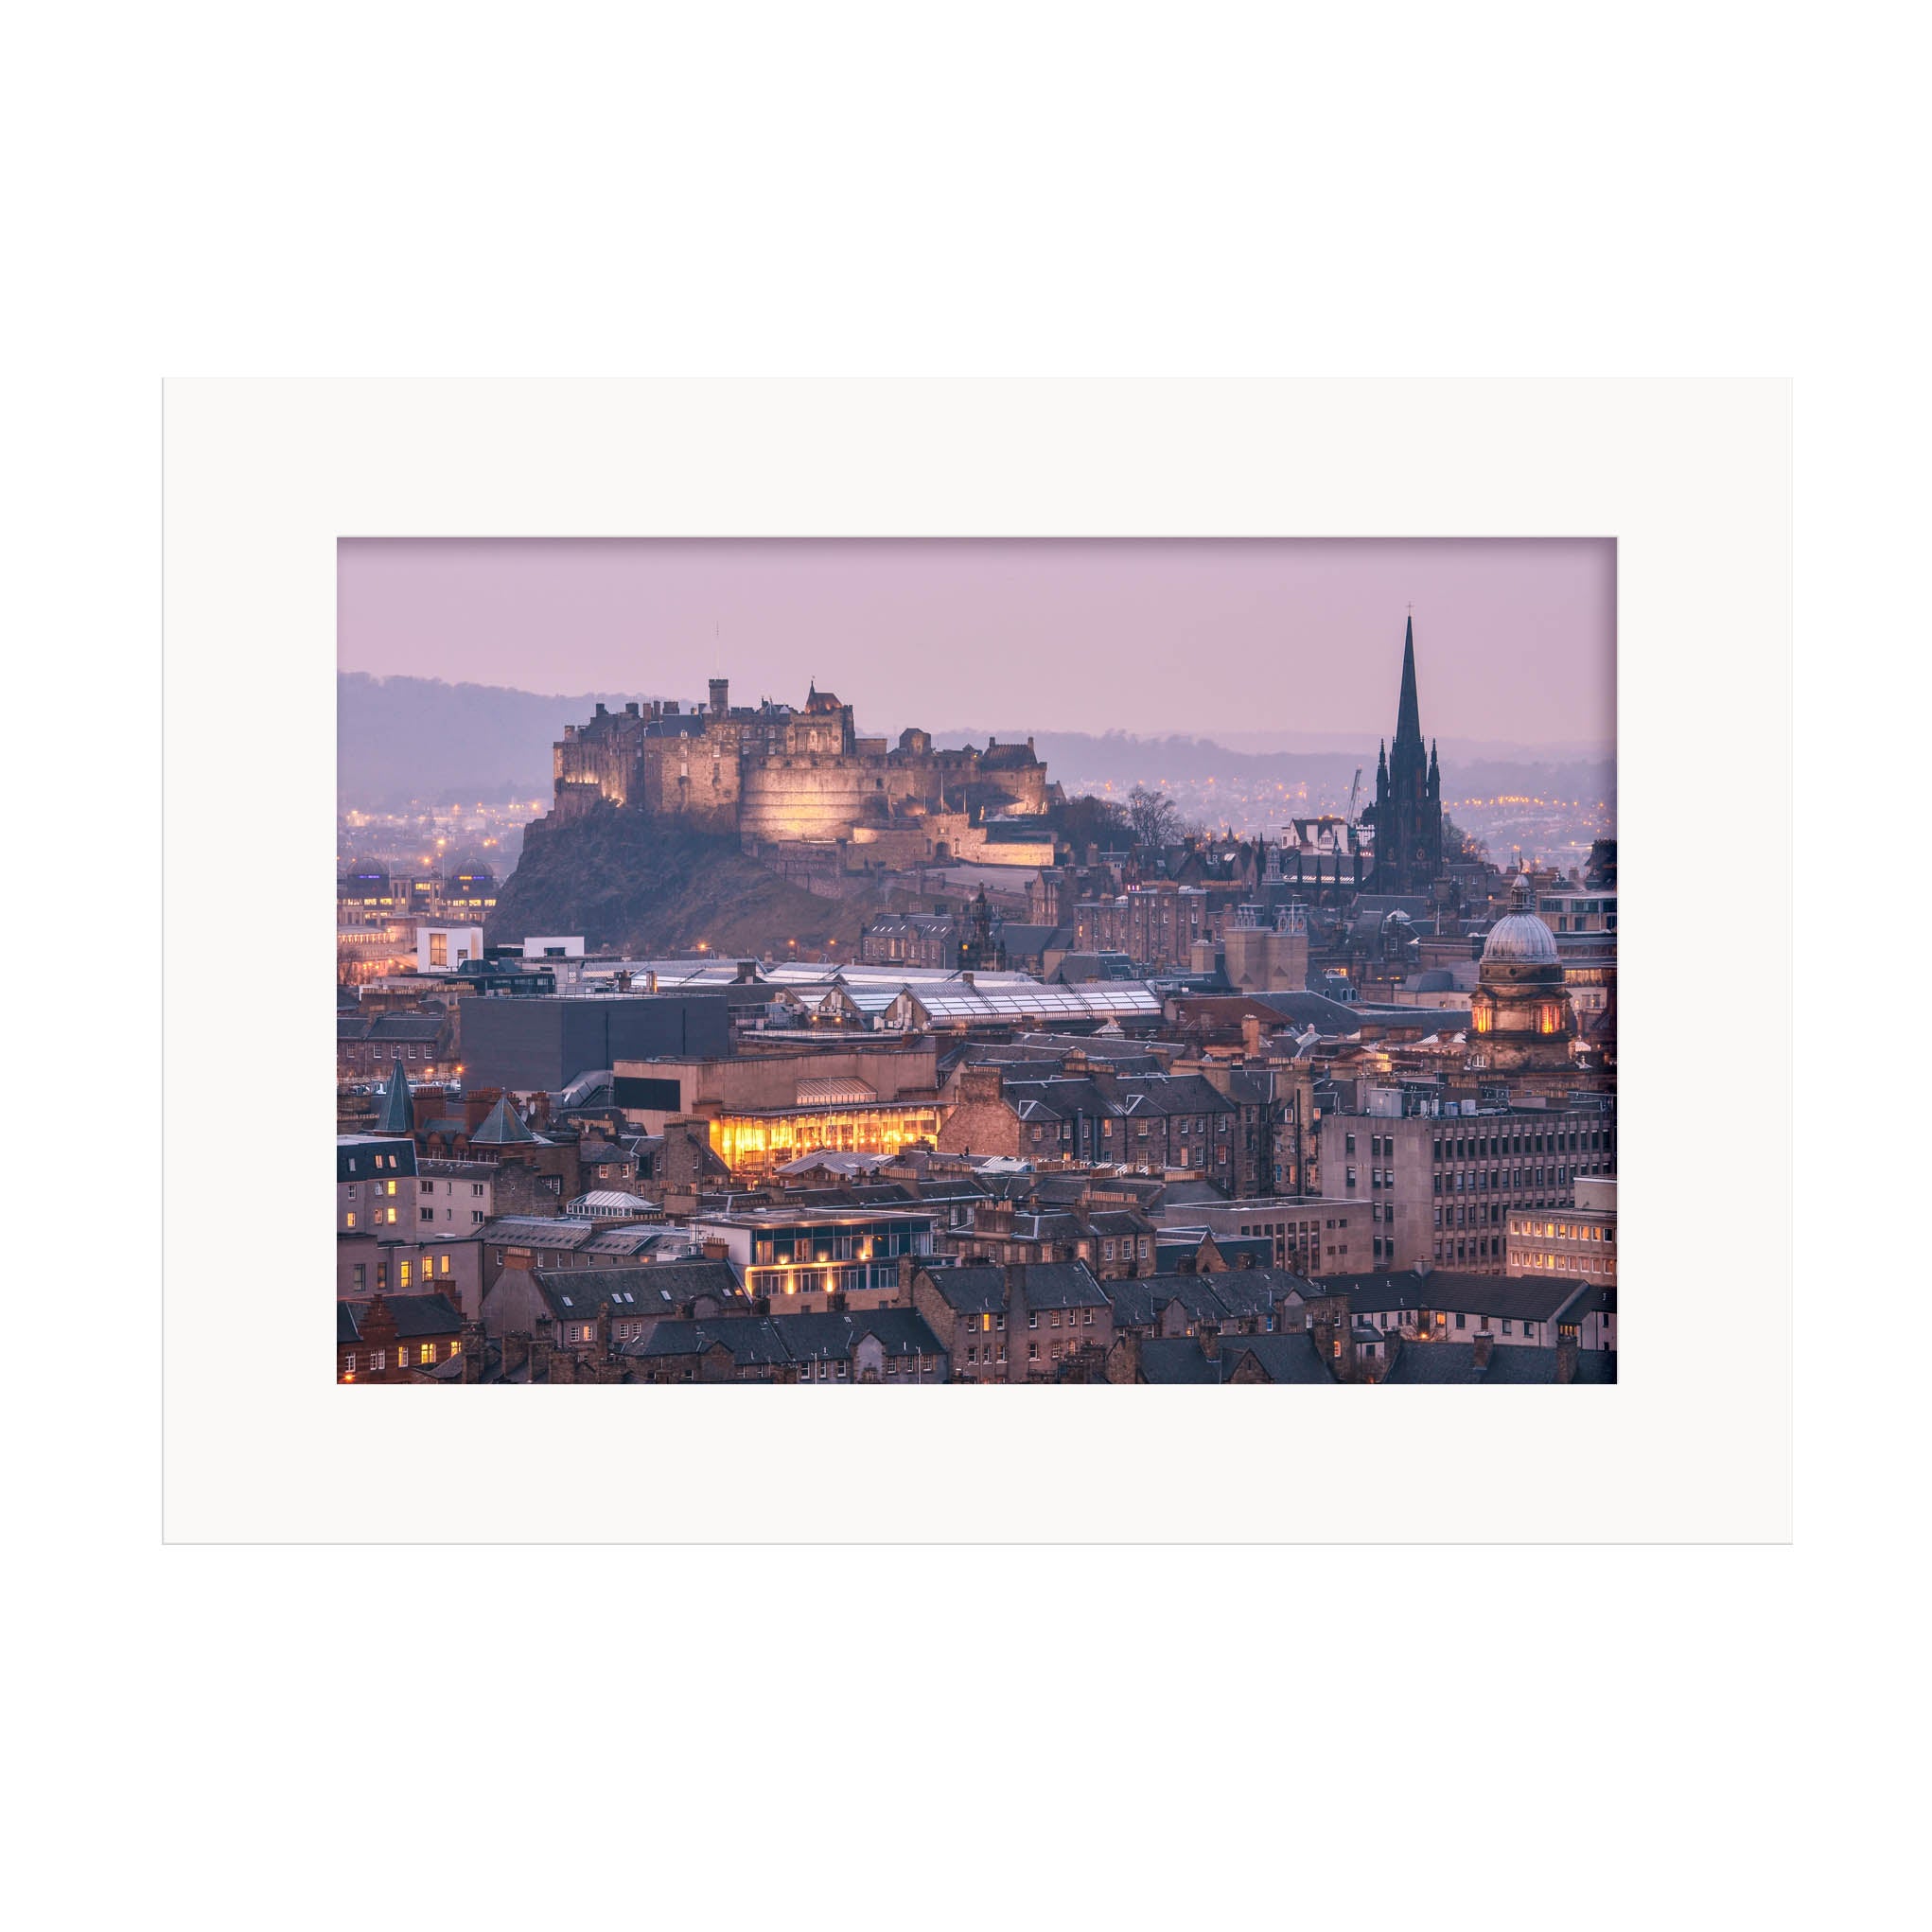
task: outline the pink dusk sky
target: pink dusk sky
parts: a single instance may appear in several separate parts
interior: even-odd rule
[[[341,669],[507,686],[546,694],[619,693],[700,698],[710,675],[729,676],[733,702],[802,699],[810,678],[853,704],[863,729],[965,728],[1301,737],[1386,735],[1394,729],[1404,624],[1413,605],[1423,728],[1431,737],[1606,750],[1614,744],[1615,547],[1611,539],[1145,541],[428,540],[345,540],[339,548],[339,660]]]

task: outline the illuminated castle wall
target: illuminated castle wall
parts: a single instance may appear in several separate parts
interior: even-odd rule
[[[940,750],[923,730],[907,729],[890,749],[886,740],[857,737],[850,706],[814,687],[802,711],[768,701],[733,710],[726,679],[713,679],[705,709],[686,711],[673,701],[609,711],[603,705],[586,725],[569,727],[554,749],[553,819],[566,823],[606,802],[711,832],[737,832],[747,843],[848,839],[859,826],[878,832],[912,828],[949,807],[956,814],[973,805],[1038,814],[1047,809],[1046,773],[1029,743]]]

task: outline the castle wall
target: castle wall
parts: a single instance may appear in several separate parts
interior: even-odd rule
[[[553,747],[555,799],[560,817],[578,817],[603,799],[621,806],[635,801],[638,786],[638,753],[642,741],[642,724],[634,717],[602,712],[585,729],[567,728],[566,737]]]
[[[877,812],[887,798],[887,768],[885,760],[809,756],[755,761],[742,771],[737,827],[746,840],[838,839],[864,815]]]
[[[850,708],[816,692],[806,711],[729,711],[729,686],[714,679],[710,710],[681,713],[671,704],[598,714],[583,727],[570,726],[554,749],[554,818],[576,820],[606,801],[714,833],[737,833],[747,844],[850,839],[858,828],[886,834],[895,851],[918,838],[947,835],[919,831],[919,822],[947,807],[948,819],[973,805],[997,810],[999,801],[1034,815],[1046,811],[1046,774],[1027,743],[934,750],[928,733],[908,729],[891,750],[884,739],[856,737]],[[955,834],[947,841],[952,857],[984,846],[984,837]],[[1032,850],[1002,850],[996,856],[1008,864],[1036,863]]]
[[[737,830],[740,815],[743,761],[735,729],[712,725],[703,735],[645,738],[640,762],[641,803],[644,811],[706,832],[728,833]]]

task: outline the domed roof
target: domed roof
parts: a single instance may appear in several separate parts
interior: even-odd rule
[[[1519,873],[1512,887],[1510,911],[1489,931],[1482,956],[1484,962],[1496,961],[1511,964],[1557,964],[1558,954],[1554,934],[1545,922],[1529,910],[1528,884]]]

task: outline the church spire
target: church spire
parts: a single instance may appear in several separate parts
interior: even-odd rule
[[[407,1079],[400,1053],[395,1056],[376,1131],[382,1135],[405,1136],[413,1134],[413,1118]]]
[[[1419,752],[1421,737],[1414,647],[1413,615],[1407,619],[1396,742],[1398,747],[1412,743]]]

